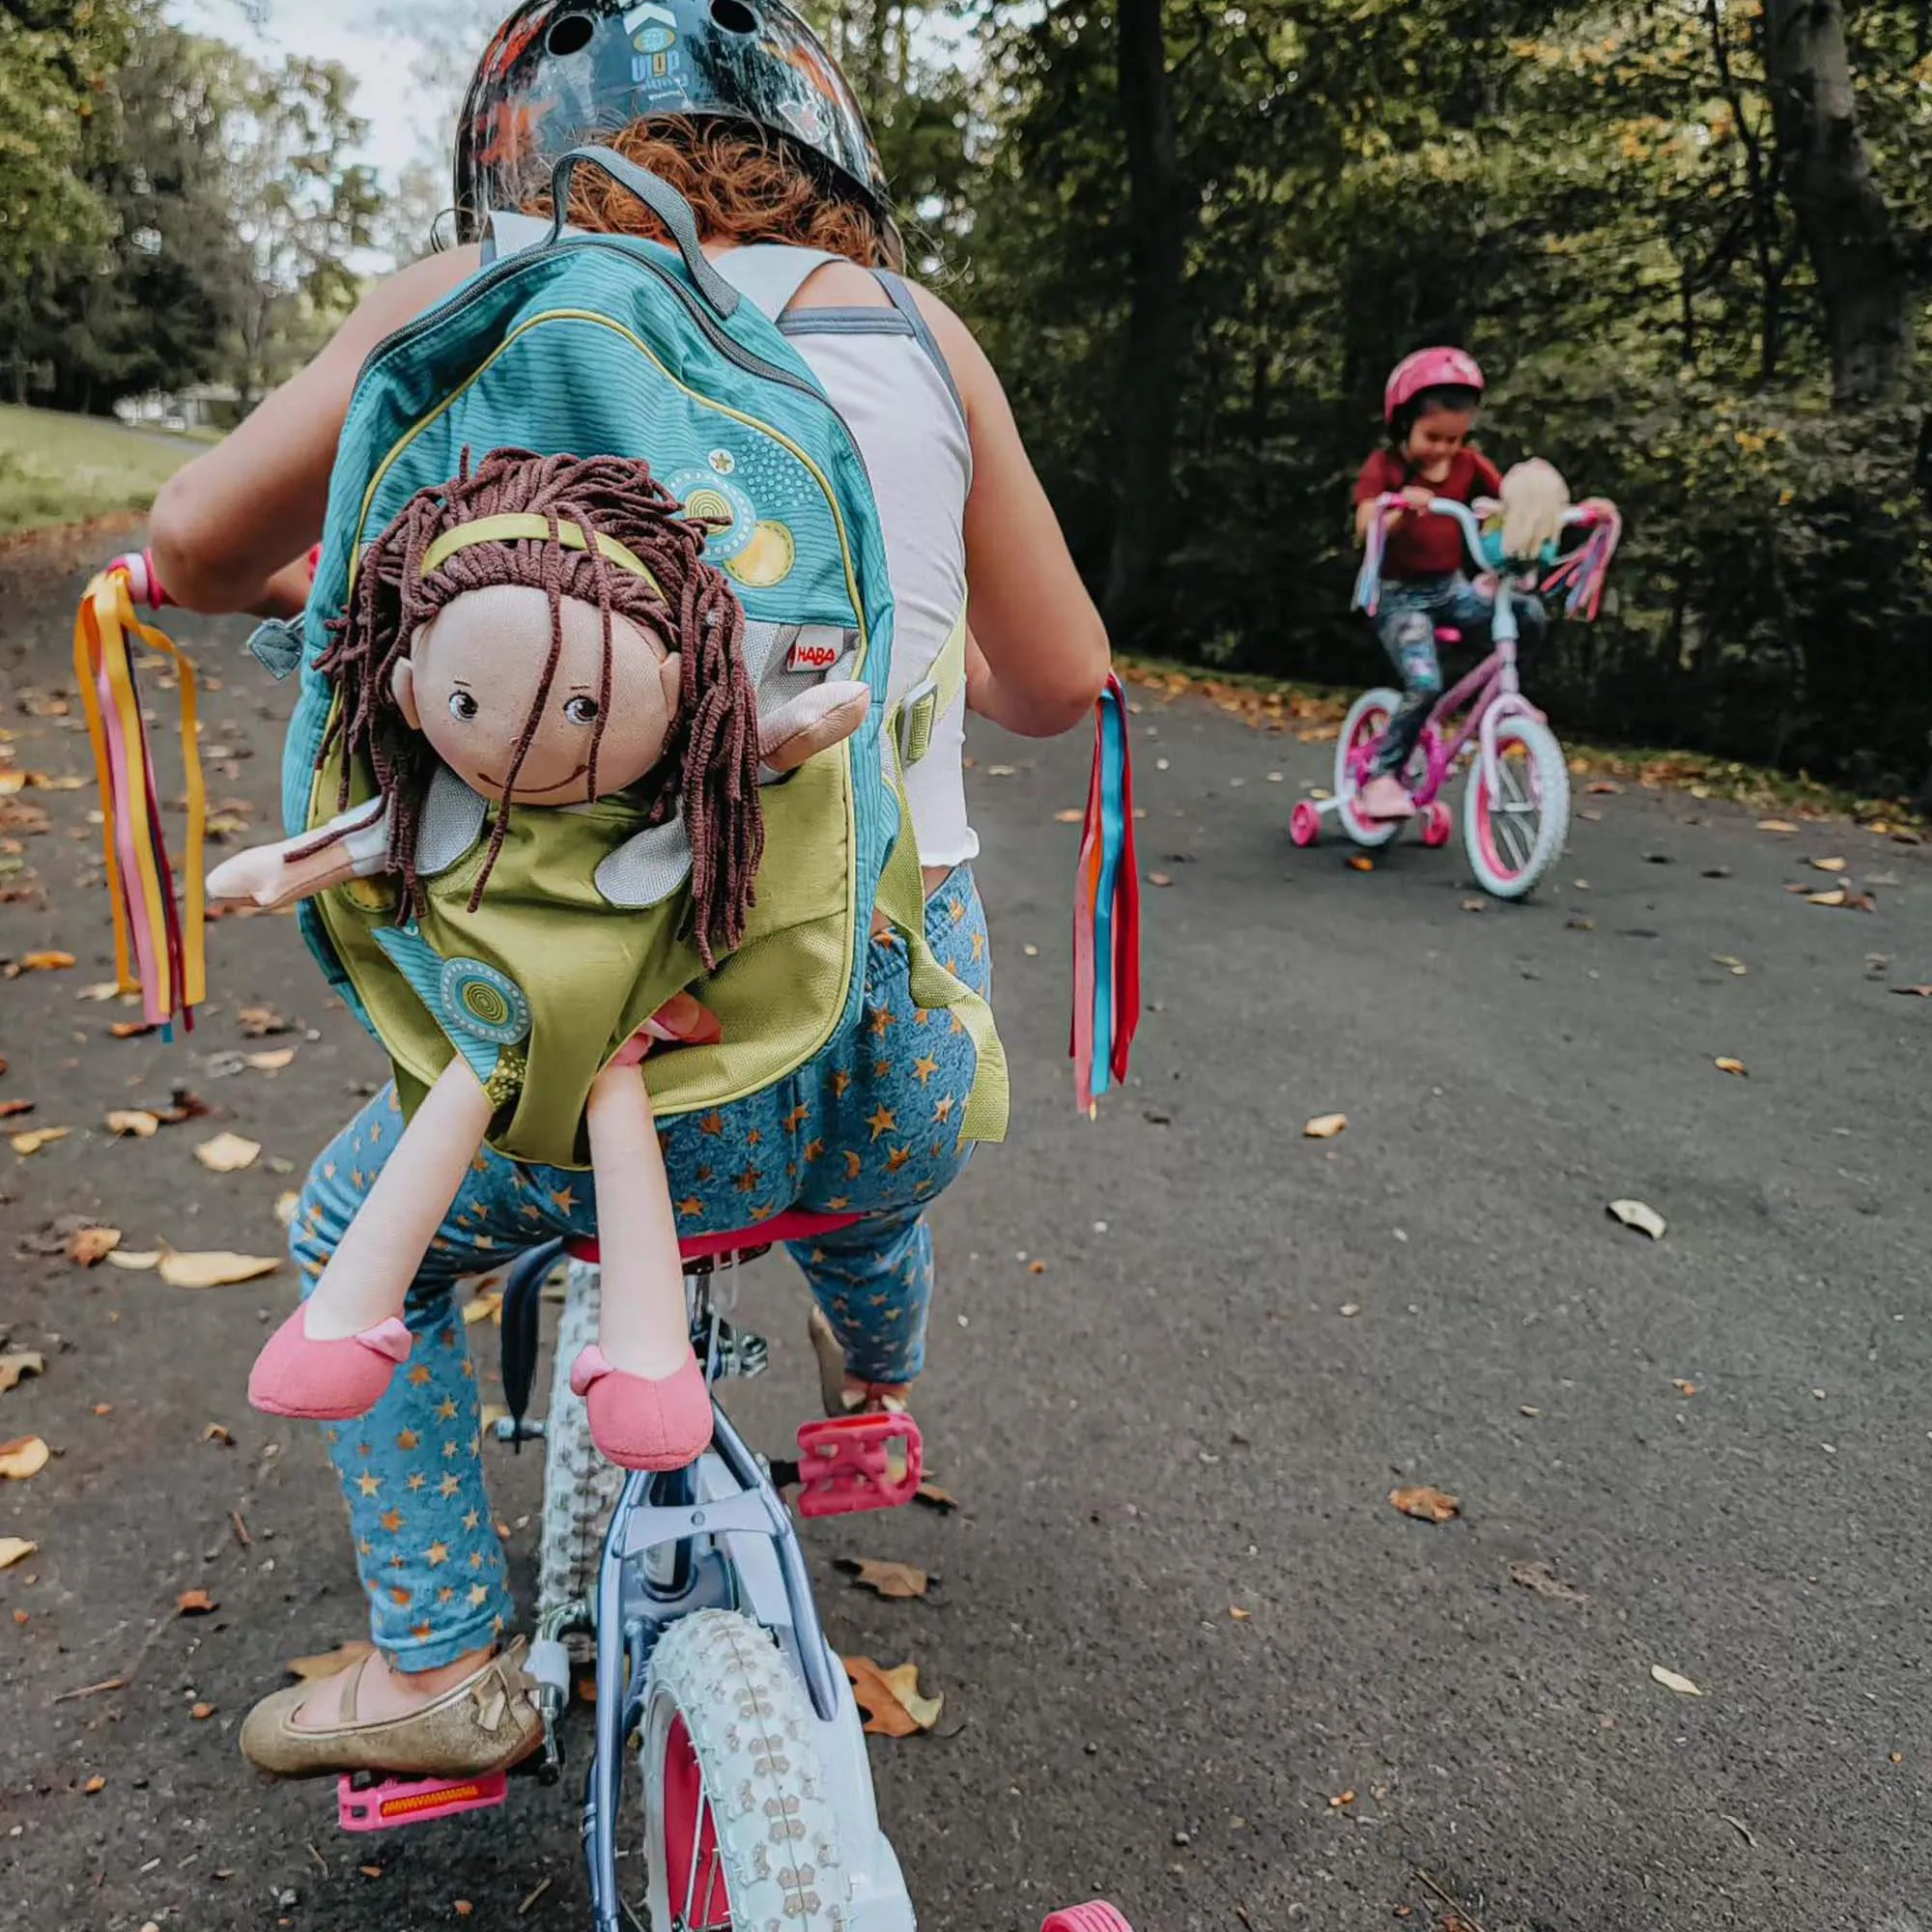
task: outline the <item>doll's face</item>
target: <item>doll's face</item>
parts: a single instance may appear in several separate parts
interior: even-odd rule
[[[540,588],[509,585],[466,592],[416,632],[408,657],[394,668],[394,694],[405,716],[452,770],[479,794],[500,798],[541,685],[551,632],[549,596]],[[603,677],[603,618],[595,604],[568,598],[562,604],[562,651],[510,797],[515,804],[558,806],[588,801],[591,747],[597,731]],[[676,715],[681,661],[653,631],[613,612],[608,713],[597,752],[597,793],[605,796],[637,782],[658,763]]]

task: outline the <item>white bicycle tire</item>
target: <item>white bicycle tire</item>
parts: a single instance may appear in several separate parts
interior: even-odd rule
[[[1485,836],[1486,762],[1479,751],[1472,758],[1463,796],[1463,843],[1466,857],[1478,883],[1489,895],[1504,900],[1522,900],[1534,891],[1563,851],[1570,825],[1570,789],[1568,766],[1560,743],[1548,726],[1530,717],[1519,715],[1503,719],[1495,726],[1494,736],[1499,760],[1511,745],[1520,745],[1526,753],[1536,792],[1539,823],[1524,859],[1515,870],[1499,867]]]
[[[1399,819],[1377,820],[1356,815],[1352,802],[1357,786],[1349,767],[1349,755],[1364,714],[1378,708],[1391,720],[1402,701],[1402,694],[1389,688],[1374,688],[1360,695],[1350,707],[1340,731],[1334,761],[1332,791],[1338,803],[1336,817],[1346,835],[1357,846],[1370,850],[1380,849],[1397,838],[1405,821]]]
[[[732,1927],[734,1932],[849,1932],[853,1922],[850,1877],[839,1824],[817,1756],[814,1718],[799,1679],[767,1632],[735,1611],[706,1610],[682,1618],[664,1634],[651,1654],[648,1682],[638,1735],[644,1802],[649,1932],[672,1932],[681,1925]],[[675,1719],[682,1722],[711,1818],[728,1903],[728,1922],[716,1917],[720,1902],[697,1893],[696,1915],[684,1912],[692,1897],[671,1898],[671,1874],[679,1852],[667,1844],[666,1764]],[[685,1890],[696,1892],[696,1876],[686,1873]]]
[[[539,1554],[539,1614],[594,1594],[604,1538],[625,1473],[600,1456],[590,1436],[586,1403],[570,1388],[570,1368],[582,1349],[597,1338],[601,1275],[596,1265],[572,1260],[558,1327],[545,1429],[545,1463]],[[570,1639],[579,1660],[591,1654],[587,1637]]]

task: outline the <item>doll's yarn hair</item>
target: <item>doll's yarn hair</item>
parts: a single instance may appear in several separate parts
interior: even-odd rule
[[[642,461],[610,456],[580,458],[501,447],[471,468],[466,449],[458,479],[418,491],[364,554],[349,609],[334,622],[317,668],[336,685],[339,699],[322,755],[343,749],[340,810],[348,805],[353,760],[364,759],[390,812],[388,867],[404,884],[401,918],[421,913],[424,898],[415,861],[418,819],[437,754],[409,723],[393,694],[393,670],[420,628],[466,592],[503,586],[540,587],[549,597],[552,619],[548,660],[505,779],[485,861],[469,903],[473,913],[507,835],[514,786],[552,690],[562,649],[562,604],[566,598],[594,604],[603,617],[602,678],[587,776],[589,796],[597,796],[597,758],[611,699],[613,616],[625,616],[657,632],[682,656],[679,704],[662,759],[640,783],[650,826],[682,810],[692,847],[692,931],[707,969],[742,940],[763,841],[755,701],[742,659],[744,610],[722,573],[701,557],[707,525],[688,518]],[[512,514],[538,515],[549,521],[548,537],[479,541],[454,550],[425,576],[422,561],[440,536],[481,519]],[[648,579],[605,556],[594,543],[567,549],[559,532],[566,524],[615,540],[649,569]]]

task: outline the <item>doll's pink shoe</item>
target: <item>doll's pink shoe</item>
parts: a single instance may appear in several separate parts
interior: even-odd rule
[[[357,1335],[334,1340],[314,1340],[305,1332],[302,1308],[298,1308],[273,1335],[258,1356],[250,1375],[247,1399],[256,1409],[277,1415],[315,1420],[348,1420],[367,1414],[382,1398],[397,1366],[411,1354],[412,1335],[402,1320],[393,1316]]]
[[[1373,778],[1359,790],[1354,801],[1356,810],[1364,817],[1379,820],[1401,819],[1412,816],[1415,808],[1406,791],[1393,776],[1382,774]]]
[[[709,1444],[714,1431],[708,1386],[694,1354],[668,1378],[652,1378],[617,1370],[594,1343],[580,1352],[571,1372],[570,1388],[586,1401],[590,1432],[597,1449],[611,1462],[626,1468],[664,1471],[688,1466]]]

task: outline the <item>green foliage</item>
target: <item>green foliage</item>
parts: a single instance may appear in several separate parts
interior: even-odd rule
[[[78,415],[0,406],[0,538],[24,529],[146,509],[163,481],[197,452],[196,443]]]

